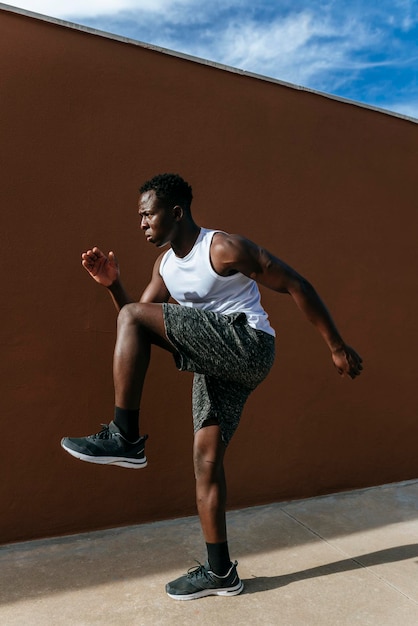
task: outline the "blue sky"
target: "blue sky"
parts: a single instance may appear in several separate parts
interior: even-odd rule
[[[266,0],[81,0],[23,0],[14,6],[184,53],[370,105],[418,118],[418,0]]]

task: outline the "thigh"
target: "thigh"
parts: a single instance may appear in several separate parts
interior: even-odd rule
[[[202,374],[195,373],[193,382],[192,397],[193,422],[195,435],[201,430],[206,430],[206,425],[216,423],[219,427],[222,441],[224,445],[228,445],[239,424],[244,406],[252,390],[239,383]]]
[[[179,369],[199,373],[240,383],[254,389],[265,377],[270,369],[274,359],[274,338],[249,326],[244,312],[228,315],[175,305],[163,304],[163,311],[167,337],[176,349],[176,364]]]
[[[133,321],[140,329],[146,332],[151,342],[173,353],[177,352],[175,348],[168,338],[166,334],[162,304],[156,303],[131,303],[124,306],[119,313],[118,323],[122,326],[125,322],[129,323]]]

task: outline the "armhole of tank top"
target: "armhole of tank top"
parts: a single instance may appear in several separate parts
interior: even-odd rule
[[[163,267],[164,267],[167,261],[168,255],[170,251],[171,250],[167,250],[161,259],[159,267],[159,274],[162,278],[163,277],[162,274]]]
[[[215,277],[222,281],[226,282],[238,276],[245,276],[238,271],[228,276],[223,276],[219,274],[215,271],[213,267],[210,253],[214,235],[218,233],[229,234],[224,231],[220,230],[215,230],[211,233],[211,237],[208,250],[209,258],[209,266],[210,270]]]
[[[215,277],[220,279],[224,278],[215,271],[213,265],[212,266],[211,253],[211,249],[214,236],[218,233],[221,233],[225,231],[218,230],[214,230],[210,232],[210,238],[208,248],[208,255],[209,267],[210,271]]]

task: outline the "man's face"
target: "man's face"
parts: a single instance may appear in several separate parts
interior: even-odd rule
[[[140,226],[143,231],[148,242],[152,243],[158,247],[162,247],[171,241],[173,236],[176,223],[173,210],[165,205],[162,201],[157,198],[154,190],[150,190],[140,195],[138,206],[138,211],[141,221]]]

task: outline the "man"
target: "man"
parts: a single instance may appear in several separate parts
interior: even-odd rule
[[[267,375],[273,363],[275,334],[261,305],[257,282],[280,293],[289,294],[308,319],[315,326],[330,349],[333,362],[340,374],[355,378],[362,370],[362,358],[343,341],[329,313],[312,286],[293,269],[261,247],[243,237],[198,227],[191,214],[192,189],[180,176],[163,173],[146,182],[140,189],[139,208],[140,224],[147,241],[158,247],[170,246],[157,258],[150,281],[137,304],[128,296],[121,283],[117,261],[112,251],[106,256],[96,247],[82,254],[82,265],[97,282],[108,289],[119,312],[114,360],[115,407],[113,420],[97,434],[81,438],[63,438],[62,445],[67,452],[84,461],[135,468],[146,467],[144,447],[146,436],[139,435],[139,407],[152,344],[171,352],[179,369],[194,372],[192,402],[194,426],[194,462],[197,506],[208,555],[207,564],[200,565],[166,586],[167,594],[174,599],[185,600],[211,595],[237,595],[244,588],[236,569],[237,563],[230,560],[225,519],[226,489],[223,461],[227,446],[238,425],[244,404],[249,395]],[[171,296],[178,304],[167,303]]]

